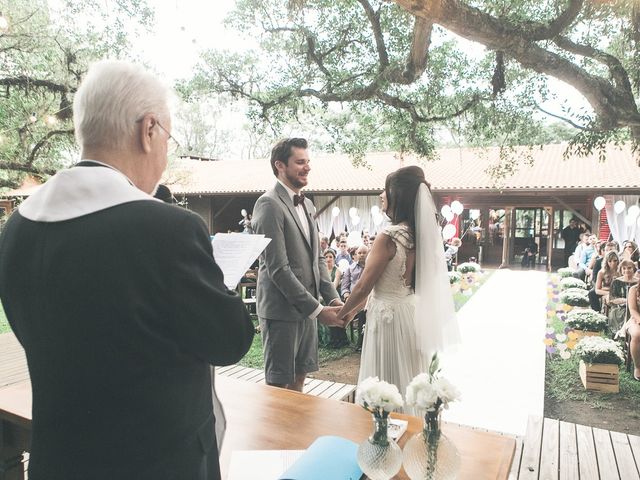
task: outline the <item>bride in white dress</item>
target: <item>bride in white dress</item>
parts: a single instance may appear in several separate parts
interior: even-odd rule
[[[422,169],[416,165],[398,169],[387,177],[384,190],[380,196],[382,209],[393,223],[377,235],[359,282],[339,313],[339,318],[347,318],[358,312],[366,303],[367,321],[361,358],[359,381],[375,376],[397,386],[403,396],[410,381],[419,373],[426,372],[432,355],[458,343],[459,334],[448,276],[441,233],[437,222],[435,206]],[[416,415],[420,413],[406,407],[403,412]]]

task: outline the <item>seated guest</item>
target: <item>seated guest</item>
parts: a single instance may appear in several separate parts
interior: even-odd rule
[[[581,243],[582,247],[581,249],[579,245],[579,256],[577,256],[578,262],[576,272],[572,275],[575,277],[587,281],[593,271],[589,267],[591,259],[596,253],[595,248],[595,244],[598,238],[594,235],[588,235],[584,234],[584,243]]]
[[[618,272],[619,266],[619,258],[617,252],[613,251],[609,251],[605,257],[604,265],[598,273],[595,288],[588,293],[592,309],[596,311],[601,311],[602,309],[601,298],[605,297],[605,303],[608,298],[611,285]],[[592,291],[595,293],[592,295]]]
[[[636,270],[638,267],[638,261],[640,257],[640,253],[637,245],[634,241],[629,240],[624,243],[623,250],[621,254],[623,259],[632,261],[636,266]]]
[[[621,275],[612,281],[608,297],[609,310],[608,315],[608,321],[610,330],[614,335],[618,332],[629,317],[629,311],[627,307],[627,302],[628,292],[631,287],[637,283],[634,277],[636,269],[634,264],[629,260],[621,260],[619,268]]]
[[[355,260],[344,273],[341,284],[341,294],[345,302],[348,299],[361,277],[369,250],[367,246],[361,245],[356,251]],[[364,328],[366,321],[366,313],[364,309],[355,316],[354,321],[358,321],[358,330],[359,334],[358,343],[356,349],[359,351],[362,347]]]
[[[626,332],[631,336],[630,352],[634,365],[634,372],[633,376],[636,381],[640,381],[640,289],[637,284],[629,289],[628,296],[628,302],[630,317],[626,324]]]
[[[328,237],[322,234],[320,236],[320,250],[323,255],[327,250],[329,247],[329,241]]]
[[[325,258],[328,271],[332,282],[335,289],[336,289],[338,292],[341,284],[342,272],[338,268],[335,262],[336,254],[334,250],[329,247],[324,253]]]
[[[341,236],[338,245],[339,251],[336,257],[336,264],[339,265],[341,260],[347,260],[350,265],[353,261],[348,249],[347,236]]]
[[[220,479],[216,430],[222,432],[225,417],[213,414],[219,405],[212,386],[213,365],[230,365],[242,358],[252,343],[253,325],[240,296],[224,287],[222,272],[214,260],[208,231],[203,220],[192,212],[163,203],[151,197],[166,167],[172,124],[168,104],[169,91],[155,77],[138,66],[124,62],[106,61],[92,65],[74,97],[73,122],[83,161],[72,168],[58,172],[23,203],[7,222],[0,238],[0,295],[9,323],[26,352],[33,395],[31,441],[28,476],[33,480],[99,480],[132,479],[141,480]]]

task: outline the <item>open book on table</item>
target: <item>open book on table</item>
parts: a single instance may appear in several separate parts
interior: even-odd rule
[[[320,436],[305,451],[291,450],[233,451],[227,480],[359,480],[363,474],[357,463],[357,457],[358,443],[336,436]]]

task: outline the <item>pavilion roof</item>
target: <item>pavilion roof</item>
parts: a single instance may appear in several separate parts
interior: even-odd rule
[[[488,169],[499,162],[500,152],[497,146],[483,149],[463,148],[437,149],[437,159],[432,161],[420,160],[415,155],[405,155],[402,163],[397,154],[390,152],[368,153],[364,159],[366,166],[354,166],[349,156],[341,154],[312,153],[309,185],[304,191],[319,193],[341,192],[346,193],[373,192],[382,190],[386,176],[402,165],[420,164],[424,169],[426,176],[434,191],[483,191],[598,190],[602,191],[640,188],[640,171],[629,144],[619,148],[612,145],[607,147],[605,161],[601,163],[597,153],[586,157],[562,157],[567,144],[558,144],[532,148],[518,147],[515,151],[518,167],[516,173],[497,183],[488,173]],[[164,177],[174,193],[214,195],[262,193],[273,186],[275,181],[268,159],[254,160],[227,160],[207,162],[188,160],[176,161]],[[527,159],[531,155],[533,163],[529,164]]]

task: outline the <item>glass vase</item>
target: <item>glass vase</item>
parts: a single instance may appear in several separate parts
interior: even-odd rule
[[[412,437],[405,446],[403,453],[403,467],[408,477],[412,480],[447,480],[456,478],[460,467],[460,456],[456,447],[441,431],[441,410],[433,412],[426,412],[424,419],[424,425],[423,430]]]
[[[359,445],[357,456],[358,465],[370,480],[387,480],[391,478],[400,470],[402,463],[402,452],[399,446],[393,440],[388,437],[388,417],[373,414],[374,431],[371,436]]]

